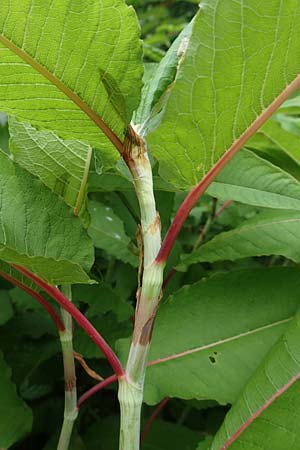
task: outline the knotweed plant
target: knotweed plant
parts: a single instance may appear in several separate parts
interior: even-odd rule
[[[60,450],[77,449],[71,434],[81,435],[76,423],[80,409],[97,400],[101,411],[101,395],[93,396],[107,386],[117,382],[120,411],[119,450],[140,450],[141,404],[159,405],[143,434],[143,441],[153,420],[170,398],[206,400],[232,405],[217,433],[186,444],[186,449],[213,450],[237,449],[292,450],[300,449],[299,406],[300,354],[299,302],[300,220],[300,122],[300,0],[201,0],[197,14],[176,39],[160,63],[144,65],[139,23],[133,8],[121,0],[2,0],[0,10],[0,108],[8,117],[10,144],[0,152],[0,272],[2,277],[39,302],[57,327],[63,357],[65,397],[61,429],[49,445]],[[0,393],[4,407],[0,411],[0,448],[9,448],[32,430],[32,414],[24,401],[40,397],[7,371],[10,350],[4,347],[0,363]],[[214,225],[231,207],[249,204],[256,213],[243,216],[243,221],[218,230]],[[99,375],[86,361],[102,354],[111,367]],[[75,366],[77,359],[92,387],[82,393]],[[218,266],[218,262],[243,260],[253,262],[247,266]],[[192,216],[201,229],[193,233],[189,215],[197,204]],[[198,200],[204,193],[209,208],[204,213]],[[97,448],[106,448],[100,432],[97,436]],[[82,436],[84,448],[96,448]],[[44,352],[36,341],[35,354]],[[113,318],[105,319],[106,311],[113,311]],[[128,284],[137,284],[135,296]],[[186,238],[176,239],[183,228]],[[167,289],[172,296],[162,300]],[[12,384],[17,380],[18,394]]]

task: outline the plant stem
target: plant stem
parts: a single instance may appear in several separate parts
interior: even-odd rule
[[[217,219],[222,213],[232,202],[232,200],[228,200],[215,212],[214,219]]]
[[[158,415],[169,401],[170,401],[170,397],[165,397],[155,408],[153,412],[147,422],[141,435],[141,445],[143,444],[147,435],[147,434],[151,427],[154,421]]]
[[[91,397],[98,392],[107,386],[113,383],[118,380],[117,374],[116,376],[115,374],[105,379],[87,391],[80,397],[78,401],[77,408],[80,409],[83,404]]]
[[[77,398],[76,375],[73,348],[73,331],[72,316],[61,307],[61,314],[63,322],[65,326],[65,331],[60,333],[60,340],[62,349],[64,369],[65,392],[65,396],[64,419],[57,450],[68,450],[74,424],[78,415],[77,402]],[[72,293],[70,284],[61,288],[64,295],[71,301],[72,299]]]
[[[143,386],[136,383],[131,383],[125,378],[119,380],[119,387],[118,396],[120,404],[121,417],[120,422],[120,441],[119,446],[120,450],[138,450],[140,445],[140,429],[141,409],[143,398]]]
[[[197,240],[195,244],[194,243],[193,251],[197,249],[203,242],[210,228],[215,216],[217,200],[218,199],[214,198],[212,200],[212,206],[211,211],[206,221],[206,222],[200,232]]]
[[[143,142],[130,127],[124,145],[123,157],[132,174],[135,188],[140,207],[141,217],[141,230],[143,245],[143,267],[142,286],[138,290],[134,329],[131,346],[126,367],[126,377],[119,382],[119,397],[121,412],[120,450],[138,450],[140,438],[140,414],[143,396],[144,379],[153,326],[160,298],[165,263],[156,264],[155,260],[161,245],[161,230],[160,219],[156,209],[153,187],[152,170]]]

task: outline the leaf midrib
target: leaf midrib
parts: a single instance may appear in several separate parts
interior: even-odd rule
[[[17,45],[7,38],[2,34],[0,34],[0,42],[7,48],[22,59],[25,63],[29,65],[43,76],[54,85],[70,99],[75,104],[96,124],[112,143],[121,154],[123,151],[123,144],[117,135],[113,131],[92,108],[91,108],[73,91],[58,78],[45,67],[37,61],[25,51],[17,46]]]
[[[291,322],[294,318],[294,316],[288,318],[259,327],[252,330],[217,341],[198,347],[188,350],[163,357],[149,362],[149,366],[160,364],[172,360],[180,358],[212,348],[252,335],[281,325],[285,323]]]

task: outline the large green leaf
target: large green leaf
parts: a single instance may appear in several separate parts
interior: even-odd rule
[[[95,246],[106,251],[108,254],[112,255],[121,260],[129,263],[134,266],[138,266],[138,251],[135,245],[131,241],[125,232],[123,223],[119,217],[115,215],[110,207],[95,201],[90,201],[90,208],[91,222],[88,231],[93,240]]]
[[[242,388],[263,358],[286,328],[299,306],[299,269],[274,268],[272,269],[243,270],[231,273],[219,274],[211,278],[183,288],[173,295],[159,309],[150,352],[150,360],[156,360],[157,364],[149,366],[147,370],[145,392],[145,401],[153,405],[166,396],[188,399],[212,399],[224,404],[234,402]],[[125,358],[129,343],[124,340],[119,343],[120,354]]]
[[[300,349],[299,345],[300,333],[300,318],[298,313],[295,318],[279,341],[272,349],[249,382],[226,417],[224,423],[213,442],[210,450],[220,450],[239,428],[245,424],[251,417],[259,412],[260,408],[264,409],[246,430],[230,445],[230,449],[235,450],[249,449],[254,450],[298,450],[300,445],[299,421],[300,417],[299,386],[296,378],[300,376]],[[279,395],[277,399],[273,396]],[[289,389],[285,389],[290,385]]]
[[[262,207],[296,210],[300,210],[300,183],[293,177],[264,159],[247,150],[241,150],[223,170],[214,182],[209,187],[207,192],[211,195],[219,199],[226,200],[230,199],[236,201]]]
[[[0,395],[1,399],[0,406],[0,445],[3,450],[7,449],[31,430],[32,420],[32,415],[29,409],[17,395],[15,386],[11,381],[11,371],[5,362],[2,354],[0,351]]]
[[[10,149],[15,161],[23,167],[29,172],[40,178],[42,182],[63,199],[69,206],[73,208],[75,215],[80,215],[86,225],[88,222],[88,217],[86,195],[86,184],[90,162],[92,149],[86,144],[82,142],[73,140],[63,140],[56,136],[53,132],[43,131],[38,131],[29,124],[22,123],[11,117],[9,125],[10,135]]]
[[[129,123],[133,111],[138,106],[142,79],[141,46],[139,39],[139,26],[133,9],[125,4],[123,0],[103,0],[84,2],[80,0],[21,0],[3,0],[0,6],[0,109],[40,128],[52,130],[61,137],[83,140],[100,149],[107,164],[112,164],[117,154],[99,129],[102,119],[122,141],[125,127]]]
[[[225,1],[219,0],[201,1],[200,10],[195,20],[191,38],[184,58],[179,68],[176,79],[170,89],[170,94],[161,124],[147,139],[153,153],[160,162],[161,173],[164,178],[181,188],[189,188],[195,185],[220,157],[233,143],[292,81],[300,71],[299,0],[272,0],[256,3],[254,9],[252,0]]]
[[[300,262],[300,220],[299,213],[291,211],[270,211],[272,212],[262,213],[247,221],[238,227],[230,231],[221,233],[195,251],[189,256],[183,259],[182,263],[177,267],[179,269],[198,262],[214,262],[220,260],[234,260],[253,256],[276,255],[280,255],[290,259],[295,262]]]
[[[85,272],[90,270],[94,258],[93,246],[91,241],[83,227],[79,218],[74,217],[72,210],[61,200],[38,180],[34,178],[7,157],[4,153],[0,152],[0,258],[5,261],[26,266],[52,284],[88,282],[88,277]]]
[[[267,146],[272,149],[279,149],[286,153],[287,155],[299,165],[300,165],[299,137],[283,129],[279,122],[274,120],[270,120],[264,125],[254,137],[250,139],[247,145],[254,148],[264,150]]]

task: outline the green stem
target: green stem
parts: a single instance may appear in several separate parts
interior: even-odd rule
[[[212,206],[211,211],[203,227],[200,232],[197,240],[193,248],[193,251],[197,249],[200,245],[201,246],[206,237],[208,232],[215,217],[217,200],[218,199],[214,198],[212,200]]]
[[[119,380],[119,388],[118,395],[121,413],[120,432],[120,441],[119,448],[123,450],[135,450],[139,449],[140,443],[140,429],[141,409],[143,398],[143,388],[130,382],[124,378]]]
[[[63,357],[65,388],[65,397],[64,418],[58,445],[56,450],[68,450],[74,424],[78,415],[77,402],[77,398],[76,377],[74,356],[73,349],[73,330],[72,317],[68,312],[61,308],[61,314],[63,322],[65,326],[65,331],[60,332],[60,338]],[[71,301],[72,297],[71,286],[67,285],[61,288],[64,295]]]
[[[131,346],[126,367],[126,378],[120,381],[119,392],[119,397],[121,412],[121,423],[120,450],[139,450],[140,432],[140,414],[142,402],[145,373],[154,322],[160,298],[163,277],[164,263],[157,264],[155,260],[161,245],[161,230],[160,219],[156,209],[153,187],[152,171],[146,150],[141,139],[130,129],[124,146],[125,150],[123,157],[132,174],[135,188],[141,211],[141,230],[143,242],[143,268],[142,285],[137,294],[137,302],[135,316],[135,323]]]

